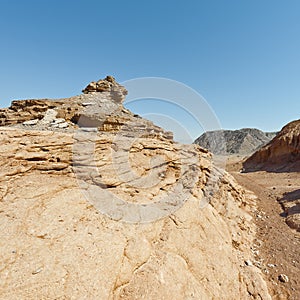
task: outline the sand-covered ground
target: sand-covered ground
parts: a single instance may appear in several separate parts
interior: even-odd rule
[[[297,229],[300,213],[297,209],[300,201],[300,174],[296,172],[274,173],[264,171],[245,173],[241,173],[242,163],[241,165],[242,157],[230,157],[227,162],[227,169],[243,187],[254,192],[257,197],[257,211],[253,217],[258,229],[257,234],[257,249],[252,250],[257,252],[255,264],[259,265],[268,280],[271,294],[273,294],[273,299],[300,299],[300,233]],[[282,273],[288,277],[288,282],[282,282],[279,278]],[[290,221],[291,217],[294,219],[292,223]]]

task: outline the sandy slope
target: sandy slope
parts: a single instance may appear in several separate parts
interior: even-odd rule
[[[299,201],[297,192],[300,188],[300,174],[296,172],[292,173],[273,173],[264,171],[249,173],[240,173],[241,165],[241,157],[231,157],[228,162],[227,168],[239,183],[244,187],[257,195],[257,210],[253,215],[256,224],[258,228],[257,235],[258,244],[256,260],[269,282],[269,287],[274,299],[292,299],[296,300],[300,299],[300,233],[295,230],[290,228],[286,222],[286,215],[284,212],[284,207],[280,204],[289,194],[291,202]],[[278,278],[279,274],[284,274],[288,276],[290,282],[282,283]]]

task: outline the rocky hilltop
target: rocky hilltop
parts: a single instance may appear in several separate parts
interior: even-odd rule
[[[262,274],[256,266],[253,252],[256,248],[255,239],[256,228],[251,219],[250,212],[256,209],[254,196],[240,187],[231,176],[213,165],[210,153],[196,145],[182,145],[174,142],[171,133],[132,113],[123,107],[122,102],[127,92],[111,76],[90,84],[81,95],[65,99],[51,99],[13,101],[11,107],[0,110],[0,167],[0,229],[2,237],[0,241],[1,265],[0,295],[2,299],[218,299],[271,299]]]
[[[290,123],[283,127],[282,129],[278,134],[272,141],[256,152],[244,162],[244,169],[247,171],[253,171],[260,170],[281,172],[288,171],[300,171],[300,120],[290,122]]]
[[[102,132],[106,132],[117,133],[122,127],[122,133],[127,132],[128,136],[132,130],[131,124],[134,122],[135,128],[135,134],[142,133],[153,137],[157,135],[163,136],[167,139],[173,139],[173,133],[163,131],[160,127],[156,126],[151,122],[141,118],[123,107],[122,102],[125,98],[127,92],[125,88],[118,84],[112,76],[107,76],[105,79],[90,83],[83,91],[85,95],[81,95],[65,99],[49,100],[51,99],[13,101],[10,107],[6,109],[0,109],[0,126],[11,126],[24,129],[45,130],[73,132],[78,128],[97,128]]]
[[[276,134],[272,132],[263,132],[257,129],[251,128],[246,128],[238,130],[222,130],[212,131],[206,132],[194,141],[194,143],[199,145],[215,154],[220,155],[228,155],[232,154],[247,155],[251,154],[258,149],[270,141]]]

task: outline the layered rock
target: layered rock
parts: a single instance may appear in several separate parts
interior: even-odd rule
[[[88,84],[86,88],[81,91],[85,94],[88,94],[98,92],[110,92],[114,101],[121,102],[123,101],[125,95],[127,95],[127,90],[122,86],[116,82],[114,77],[108,75],[105,79],[101,79],[96,82],[92,82]]]
[[[113,96],[110,91],[96,92],[89,94],[52,101],[45,100],[43,110],[29,118],[27,105],[18,111],[20,122],[11,108],[4,111],[7,117],[2,119],[0,150],[0,228],[1,236],[0,249],[2,265],[0,287],[0,293],[4,299],[51,299],[55,298],[94,299],[270,299],[267,288],[259,269],[248,262],[254,259],[250,248],[256,231],[248,211],[255,209],[254,197],[238,186],[231,176],[213,166],[210,153],[195,145],[181,145],[172,140],[171,134],[127,111]],[[204,197],[213,178],[220,176],[218,183],[210,193],[209,204]],[[54,118],[63,118],[69,125],[66,129],[51,126]],[[31,118],[40,120],[25,125]]]
[[[25,100],[13,101],[9,108],[0,109],[0,126],[17,126],[18,128],[40,130],[55,130],[64,131],[68,126],[73,131],[79,128],[96,128],[101,131],[118,132],[121,128],[124,135],[132,135],[132,132],[150,136],[162,136],[168,139],[173,139],[173,133],[165,131],[151,122],[140,117],[132,113],[123,107],[122,103],[127,93],[126,89],[115,81],[112,76],[108,76],[104,79],[99,81],[108,83],[109,88],[102,91],[86,89],[84,90],[85,94],[69,98],[50,100],[52,99],[34,100]]]
[[[247,155],[251,154],[258,149],[270,141],[276,134],[272,132],[263,132],[257,129],[251,128],[246,128],[238,130],[222,130],[212,131],[206,132],[193,142],[207,149],[213,153],[219,155],[237,154],[242,155]]]
[[[300,120],[297,120],[290,123],[283,127],[282,129],[272,141],[249,157],[243,164],[245,171],[256,171],[260,170],[271,171],[279,172],[300,171]]]
[[[286,192],[282,198],[278,200],[282,206],[284,210],[284,215],[286,219],[286,222],[291,228],[296,230],[300,232],[300,189],[295,190],[290,192]]]

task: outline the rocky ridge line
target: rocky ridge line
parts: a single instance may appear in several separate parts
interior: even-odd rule
[[[243,166],[244,166],[245,171],[253,171],[260,170],[280,172],[290,171],[299,172],[300,170],[300,119],[295,121],[291,122],[282,128],[275,138],[262,148],[256,152],[244,162]]]
[[[251,154],[258,149],[270,141],[277,134],[272,132],[263,132],[257,129],[251,128],[246,128],[238,130],[222,130],[212,131],[206,132],[194,141],[194,143],[199,145],[215,154],[220,155],[231,155],[229,154],[247,155]]]

